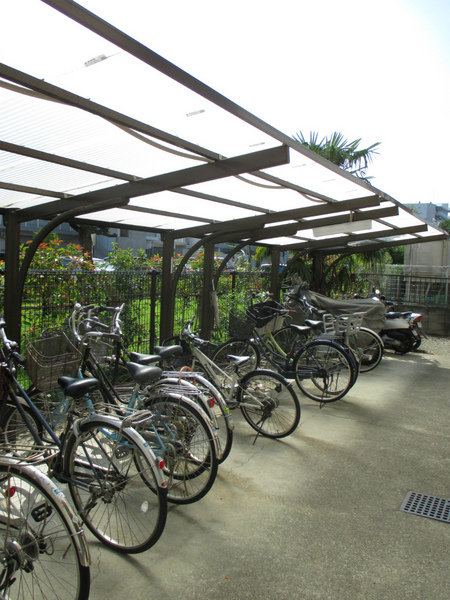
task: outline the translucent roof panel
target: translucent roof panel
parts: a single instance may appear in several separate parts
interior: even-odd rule
[[[70,10],[79,23],[42,2],[19,0],[5,4],[2,11],[3,23],[21,23],[21,27],[5,27],[0,38],[0,49],[4,63],[0,65],[0,212],[16,209],[28,218],[44,218],[83,204],[88,206],[100,198],[127,198],[130,205],[78,216],[114,226],[147,228],[158,231],[182,232],[200,227],[204,236],[212,224],[228,223],[227,231],[233,231],[229,224],[240,219],[254,219],[247,224],[254,237],[259,227],[268,244],[287,246],[336,238],[346,241],[348,233],[315,236],[313,229],[303,230],[302,218],[325,219],[328,210],[339,217],[335,204],[355,200],[355,206],[342,212],[371,210],[378,200],[383,205],[399,205],[392,197],[324,160],[245,109],[154,53],[151,48],[98,20],[107,14],[115,24],[120,23],[120,3],[112,5],[85,0],[85,6],[98,12],[90,16],[76,3],[58,2],[62,10]],[[404,208],[399,208],[399,215],[378,219],[359,231],[358,235],[401,231],[424,222]],[[264,219],[272,226],[290,222],[285,211],[299,211],[294,218],[300,222],[298,234],[270,238]],[[286,160],[262,159],[264,151],[289,147]],[[232,177],[222,161],[235,158]],[[428,226],[429,237],[443,236],[442,231]],[[420,241],[426,237],[420,232],[409,234]],[[282,213],[278,221],[267,216]],[[357,199],[367,199],[368,208]]]

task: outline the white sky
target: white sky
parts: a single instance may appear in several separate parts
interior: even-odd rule
[[[340,130],[349,141],[362,137],[361,148],[381,141],[380,153],[368,171],[373,185],[404,203],[422,202],[449,203],[447,145],[450,138],[449,102],[450,98],[450,4],[447,0],[340,0],[230,0],[221,3],[210,0],[159,0],[80,0],[80,4],[96,13],[177,65],[288,135],[301,131],[308,137],[311,129],[324,136]],[[49,14],[50,9],[36,0],[3,0],[0,36],[0,60],[24,71],[32,56],[19,57],[8,52],[8,37],[18,28],[37,28],[37,14]],[[21,26],[16,21],[5,29],[9,12],[17,9],[25,20]],[[64,44],[56,35],[54,40],[43,39],[41,43],[52,43],[63,60]]]

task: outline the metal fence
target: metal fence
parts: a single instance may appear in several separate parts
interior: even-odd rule
[[[417,304],[429,306],[449,307],[450,303],[449,290],[449,285],[450,281],[449,277],[430,275],[423,275],[419,276],[408,273],[389,274],[385,273],[381,274],[365,273],[360,276],[368,281],[370,290],[373,287],[380,289],[386,298],[400,305],[410,305]]]
[[[125,271],[94,272],[88,271],[67,272],[63,271],[29,271],[24,289],[21,308],[22,312],[22,343],[26,336],[32,340],[38,339],[44,329],[58,327],[65,327],[75,303],[114,306],[125,304],[122,314],[125,341],[131,349],[141,352],[151,352],[155,344],[160,343],[161,274],[157,272]],[[222,273],[217,288],[219,322],[213,326],[212,339],[220,341],[228,336],[230,310],[237,307],[243,310],[250,302],[252,292],[264,289],[268,285],[267,276],[258,272]],[[186,272],[180,277],[175,298],[174,333],[178,334],[191,316],[200,317],[203,280],[203,272]],[[0,310],[3,310],[3,294],[0,294]],[[3,289],[3,277],[0,275],[0,289]]]
[[[123,314],[125,340],[132,349],[142,352],[151,352],[155,343],[159,343],[160,321],[161,277],[160,272],[124,271],[98,272],[30,271],[26,282],[22,303],[22,338],[38,339],[44,329],[66,324],[75,303],[114,306],[125,303]],[[390,273],[377,274],[371,273],[360,274],[366,289],[379,288],[386,298],[404,306],[420,305],[444,309],[446,313],[449,306],[449,278],[433,274],[418,276],[402,272],[393,273],[392,268]],[[252,295],[269,289],[269,275],[256,271],[223,273],[217,285],[217,319],[212,330],[211,340],[219,342],[227,338],[230,332],[230,313],[243,312],[252,300]],[[186,272],[179,280],[175,299],[174,334],[179,333],[187,320],[193,315],[200,317],[203,281],[202,272]],[[2,310],[3,295],[0,293],[0,310]],[[3,287],[3,277],[0,275],[0,291]]]

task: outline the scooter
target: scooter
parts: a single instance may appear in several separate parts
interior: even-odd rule
[[[386,320],[382,329],[378,332],[382,339],[386,348],[392,349],[399,353],[404,354],[411,351],[417,351],[421,344],[422,336],[426,337],[422,330],[421,323],[423,315],[419,313],[415,313],[411,311],[398,311],[388,310],[386,313]],[[394,308],[395,304],[391,301],[387,301],[380,291],[373,289],[374,295],[371,299],[383,302],[387,308]]]

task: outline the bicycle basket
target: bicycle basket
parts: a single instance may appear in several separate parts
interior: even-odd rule
[[[26,370],[30,379],[36,388],[42,391],[50,391],[58,388],[58,378],[64,375],[74,377],[77,373],[81,360],[81,354],[77,348],[73,345],[64,333],[61,333],[53,337],[49,337],[31,342],[27,337],[27,351]]]
[[[229,316],[229,333],[230,337],[235,338],[241,338],[247,340],[251,338],[254,327],[254,322],[248,318],[246,314],[230,311]]]
[[[253,322],[259,333],[266,333],[275,331],[283,327],[286,310],[282,305],[275,301],[268,301],[255,304],[252,306],[248,307],[246,313],[249,319]]]
[[[99,364],[106,364],[110,357],[114,356],[115,351],[113,345],[100,339],[90,339],[89,344],[91,353],[95,356]]]

